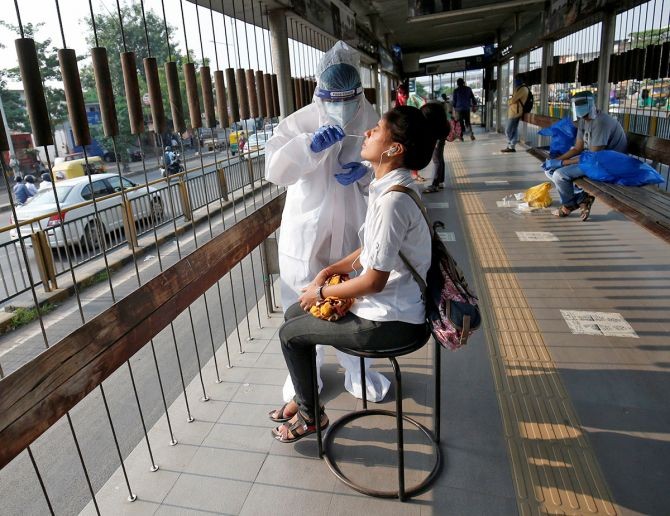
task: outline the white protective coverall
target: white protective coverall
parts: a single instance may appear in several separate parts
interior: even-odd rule
[[[367,175],[347,187],[338,183],[334,176],[344,172],[342,165],[351,162],[361,162],[360,150],[364,139],[364,132],[377,124],[379,117],[361,93],[356,100],[358,105],[350,119],[341,126],[346,135],[343,140],[316,154],[309,148],[313,135],[320,126],[339,123],[328,116],[323,100],[314,95],[312,103],[282,120],[266,145],[266,180],[288,188],[281,224],[278,245],[282,304],[285,309],[297,302],[302,288],[310,283],[321,269],[349,254],[361,245],[358,233],[365,220],[368,187],[372,176]],[[338,361],[345,369],[345,388],[356,397],[362,398],[359,358],[336,351]],[[369,369],[371,359],[366,359],[366,380],[367,400],[380,402],[389,390],[390,381],[380,373]],[[354,65],[358,69],[357,53],[341,41],[322,57],[319,68],[321,72],[331,65],[343,62]],[[296,394],[289,375],[283,389],[284,400],[289,401]],[[323,362],[323,347],[317,345],[317,370]],[[318,378],[321,389],[322,383],[319,372]]]

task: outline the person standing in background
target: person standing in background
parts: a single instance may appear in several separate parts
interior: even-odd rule
[[[463,141],[463,135],[469,130],[471,140],[475,140],[474,132],[473,131],[470,120],[470,113],[476,111],[477,106],[477,102],[472,90],[470,87],[466,86],[463,78],[459,78],[457,81],[457,86],[452,95],[454,110],[457,115],[459,123],[461,126],[461,135],[460,140]]]
[[[505,133],[507,137],[507,147],[500,152],[511,153],[515,152],[515,146],[518,141],[518,125],[524,113],[524,107],[530,93],[529,89],[525,84],[523,76],[517,75],[514,80],[514,85],[515,89],[513,94],[508,101],[508,119]]]
[[[436,168],[436,172],[431,185],[424,190],[424,193],[433,193],[444,187],[445,175],[445,170],[444,151],[446,139],[449,135],[450,130],[449,125],[445,111],[441,103],[435,102],[429,102],[420,109],[423,114],[430,123],[431,127],[435,128],[434,134],[437,138],[437,142],[433,153],[432,160]]]

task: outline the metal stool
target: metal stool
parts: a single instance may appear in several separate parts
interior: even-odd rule
[[[352,412],[342,417],[331,425],[322,442],[322,432],[317,424],[317,437],[319,456],[323,457],[331,470],[342,482],[357,491],[370,496],[385,498],[398,498],[402,501],[425,491],[435,479],[441,466],[441,456],[439,447],[440,435],[440,345],[435,342],[434,356],[435,405],[433,415],[433,432],[417,421],[403,414],[401,372],[396,357],[409,354],[423,347],[430,338],[430,333],[426,337],[403,347],[371,352],[341,347],[336,348],[343,352],[360,358],[360,363],[363,400],[363,410]],[[328,452],[338,430],[351,421],[371,415],[393,416],[396,420],[397,436],[398,471],[398,491],[380,491],[358,485],[344,475]],[[432,470],[425,479],[418,484],[409,488],[405,488],[403,420],[413,425],[424,433],[431,442],[435,463]],[[387,358],[391,362],[395,376],[396,411],[377,409],[368,409],[365,376],[364,358]],[[316,406],[319,407],[318,387],[315,374],[313,376],[313,384]],[[316,371],[316,352],[313,354],[314,371]]]

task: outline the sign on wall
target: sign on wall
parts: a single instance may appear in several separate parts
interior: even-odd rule
[[[575,24],[586,16],[590,15],[606,6],[608,0],[550,0],[550,6],[546,17],[544,27],[545,35],[549,35]]]
[[[357,37],[356,32],[355,13],[350,9],[340,0],[293,0],[293,10],[308,21],[321,29],[337,38],[345,41],[355,47]]]

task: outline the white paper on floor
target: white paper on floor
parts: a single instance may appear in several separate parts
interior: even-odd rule
[[[447,242],[451,241],[455,241],[455,236],[454,232],[452,232],[438,231],[437,234],[442,241],[447,241]]]
[[[562,315],[574,335],[575,334],[602,335],[609,336],[622,337],[639,338],[635,331],[627,321],[618,313],[593,312],[568,310],[561,310]]]
[[[429,203],[425,203],[426,207],[431,208],[440,208],[444,209],[449,208],[449,203],[447,202],[431,202]]]
[[[516,233],[519,240],[522,241],[559,241],[559,238],[550,232],[533,232],[517,231]]]
[[[508,185],[509,183],[509,181],[505,180],[491,180],[489,181],[484,181],[485,185]]]

